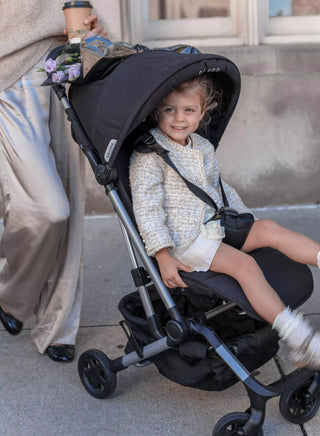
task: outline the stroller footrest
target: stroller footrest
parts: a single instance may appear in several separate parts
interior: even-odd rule
[[[302,384],[309,379],[315,374],[312,370],[305,368],[297,369],[283,378],[273,383],[268,386],[272,391],[276,392],[280,395],[288,391],[293,389]]]

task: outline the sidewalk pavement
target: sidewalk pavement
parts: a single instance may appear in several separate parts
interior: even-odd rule
[[[122,296],[134,290],[130,273],[131,265],[117,218],[113,213],[107,216],[87,217],[85,225],[84,280],[85,289],[80,330],[78,335],[76,360],[69,364],[61,364],[51,361],[47,356],[38,354],[29,338],[32,321],[28,322],[18,337],[11,336],[0,326],[1,353],[0,358],[0,436],[58,436],[62,435],[79,436],[211,436],[215,423],[228,412],[244,412],[249,404],[246,392],[241,382],[222,392],[208,392],[180,386],[161,376],[153,364],[143,368],[133,366],[117,374],[117,386],[113,396],[104,400],[98,400],[88,394],[81,385],[77,370],[77,359],[84,350],[95,348],[100,349],[110,358],[121,357],[126,340],[118,323],[121,318],[117,306]],[[311,205],[302,207],[270,208],[255,210],[257,216],[274,218],[280,223],[295,230],[300,231],[320,241],[320,206]],[[265,436],[318,436],[320,432],[320,412],[310,421],[301,426],[290,423],[281,416],[278,405],[279,396],[267,402],[266,418],[263,427]],[[312,268],[315,281],[314,295],[303,305],[303,310],[314,325],[320,328],[320,305],[319,296],[320,272]],[[268,384],[280,378],[280,373],[272,359],[256,372],[257,379],[263,383]],[[286,362],[284,352],[280,350],[279,357],[282,368],[286,373],[292,370]]]

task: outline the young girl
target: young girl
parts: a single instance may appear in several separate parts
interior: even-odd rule
[[[227,274],[237,280],[255,311],[276,329],[280,337],[287,342],[290,352],[290,359],[298,366],[307,366],[314,369],[320,370],[320,333],[314,333],[311,327],[301,314],[292,311],[283,303],[278,295],[266,280],[262,271],[252,257],[246,253],[262,247],[272,246],[295,261],[320,267],[320,244],[305,236],[280,226],[271,220],[262,219],[254,221],[246,240],[241,249],[236,249],[223,242],[224,230],[217,221],[208,221],[215,211],[192,193],[178,174],[156,153],[144,153],[133,152],[130,164],[130,179],[135,217],[149,256],[155,256],[164,283],[168,288],[187,287],[177,271],[212,271]],[[210,142],[194,132],[219,100],[219,91],[215,90],[211,79],[206,75],[202,75],[182,84],[164,99],[152,115],[157,124],[156,128],[150,130],[158,144],[169,151],[170,158],[184,177],[207,192],[219,207],[223,206],[219,184],[219,172],[213,146]],[[240,212],[249,212],[234,189],[222,181],[230,207]]]

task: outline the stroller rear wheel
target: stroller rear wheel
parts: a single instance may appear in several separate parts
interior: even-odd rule
[[[222,436],[233,435],[237,436],[244,435],[242,429],[243,427],[250,417],[250,414],[242,412],[233,412],[226,415],[219,420],[216,424],[213,430],[212,436]],[[262,427],[258,427],[255,436],[263,436],[263,431]]]
[[[110,370],[110,361],[106,355],[102,351],[94,349],[90,349],[81,354],[78,363],[78,371],[82,383],[87,392],[96,398],[102,399],[107,397],[113,393],[116,387],[116,374]]]
[[[281,395],[279,403],[279,408],[280,412],[284,418],[290,422],[297,424],[301,424],[306,422],[312,419],[317,412],[320,406],[320,397],[318,393],[311,396],[309,392],[309,389],[313,381],[313,377],[307,381],[307,382],[295,389],[287,392]]]

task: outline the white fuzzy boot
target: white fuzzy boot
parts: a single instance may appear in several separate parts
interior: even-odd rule
[[[307,367],[314,370],[320,370],[320,332],[315,333],[309,323],[304,319],[302,315],[296,311],[292,312],[289,308],[285,308],[282,312],[280,312],[274,321],[272,328],[276,329],[281,339],[282,339],[286,342],[290,350],[289,357],[292,362],[298,367]]]

